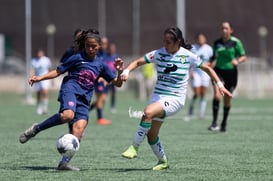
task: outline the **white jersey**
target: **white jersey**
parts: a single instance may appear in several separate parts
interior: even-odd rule
[[[45,74],[49,72],[49,68],[51,67],[51,62],[49,58],[45,56],[42,57],[38,58],[36,58],[32,59],[32,66],[35,71],[35,75],[38,76],[44,75]]]
[[[51,67],[51,62],[49,58],[45,56],[41,56],[43,57],[37,58],[32,59],[32,66],[34,70],[36,76],[40,76],[45,74],[49,72],[49,68]],[[50,80],[44,80],[35,84],[35,88],[37,92],[38,91],[42,89],[48,89],[50,85]]]
[[[157,80],[154,91],[154,94],[169,96],[181,97],[185,97],[189,76],[189,71],[190,67],[200,67],[203,61],[196,55],[190,51],[180,46],[180,49],[174,54],[170,54],[163,48],[149,52],[144,57],[147,63],[155,63],[156,65],[157,76]]]
[[[192,49],[191,51],[200,57],[204,63],[207,63],[213,55],[213,50],[211,46],[207,44],[204,44],[201,46],[197,44],[194,44]],[[202,71],[199,69],[193,69],[196,71]]]
[[[197,68],[193,68],[193,78],[191,82],[193,88],[194,87],[198,87],[202,86],[207,87],[209,86],[210,78],[207,74],[207,73],[202,70]],[[199,44],[194,44],[192,49],[191,51],[200,57],[204,63],[207,63],[209,61],[213,54],[213,50],[212,47],[207,44],[203,44],[201,47]]]

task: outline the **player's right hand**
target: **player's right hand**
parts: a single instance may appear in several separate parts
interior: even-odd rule
[[[31,87],[34,83],[35,83],[40,81],[40,77],[38,76],[33,76],[31,77],[30,77],[28,82]]]

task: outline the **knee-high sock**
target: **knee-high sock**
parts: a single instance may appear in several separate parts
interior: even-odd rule
[[[142,119],[140,123],[140,124],[135,134],[133,141],[133,143],[132,143],[135,148],[138,148],[145,138],[151,126],[151,123],[149,122],[144,122]]]
[[[102,113],[102,109],[101,108],[97,108],[97,119],[101,119],[103,117]]]
[[[49,128],[55,126],[62,124],[63,124],[63,123],[61,119],[60,113],[57,113],[47,119],[41,123],[35,126],[35,130],[37,133],[44,130]]]
[[[156,137],[158,138],[154,141],[149,141],[149,143],[154,153],[160,162],[161,161],[167,161],[167,158],[163,147],[159,139],[159,137]]]
[[[69,160],[71,160],[73,156],[63,156],[61,162],[62,163],[67,163],[71,161]]]
[[[47,113],[48,111],[48,99],[43,99],[42,101],[43,113]]]
[[[199,118],[203,118],[205,113],[206,107],[206,99],[205,98],[201,98],[200,103],[199,114]]]
[[[217,120],[219,108],[220,101],[215,99],[213,101],[213,118],[212,125],[216,125],[217,124]]]
[[[74,155],[74,154],[70,156],[63,156],[60,162],[62,164],[70,162]],[[81,139],[79,139],[79,142],[81,142]]]
[[[112,89],[111,102],[111,108],[115,108],[116,106],[115,107],[116,103],[116,92],[115,94],[116,90],[114,86]]]
[[[225,128],[226,127],[228,115],[229,115],[230,107],[224,107],[223,115],[223,119],[221,125],[221,127]]]
[[[194,104],[197,97],[194,95],[192,98],[189,109],[188,115],[193,115],[194,109]]]

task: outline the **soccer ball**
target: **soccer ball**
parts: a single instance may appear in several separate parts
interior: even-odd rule
[[[78,151],[80,147],[80,144],[78,138],[71,134],[63,134],[57,141],[56,146],[59,153],[63,156],[68,156],[72,157]]]

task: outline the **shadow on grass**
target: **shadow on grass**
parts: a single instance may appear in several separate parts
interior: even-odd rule
[[[48,171],[51,170],[49,171],[56,170],[56,167],[52,167],[40,166],[25,166],[21,167],[21,168],[29,170],[38,171]]]
[[[68,170],[57,170],[56,167],[52,167],[40,166],[27,166],[23,167],[20,167],[27,170],[35,171],[39,171],[52,172],[60,173],[70,171]],[[82,169],[79,171],[86,171],[90,169],[88,169]]]
[[[125,172],[140,171],[151,171],[151,168],[95,168],[90,170],[106,171],[112,171],[121,172]]]
[[[105,171],[122,172],[126,172],[143,171],[151,171],[151,168],[93,168],[89,169],[82,169],[79,171],[86,171],[90,170],[99,171]],[[67,172],[64,170],[56,170],[56,167],[39,166],[22,166],[24,167],[20,167],[25,170],[38,171],[50,171],[63,172]]]

